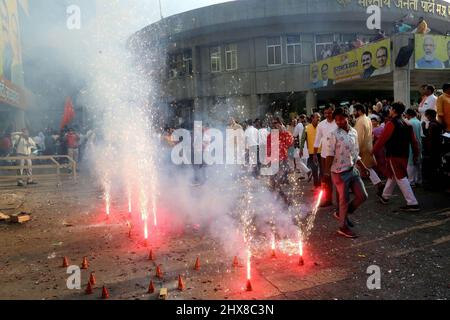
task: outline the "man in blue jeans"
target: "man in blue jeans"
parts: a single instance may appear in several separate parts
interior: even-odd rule
[[[357,131],[350,126],[348,121],[349,115],[348,111],[342,108],[339,108],[334,111],[333,116],[338,128],[330,133],[327,138],[326,148],[327,148],[327,156],[324,174],[330,176],[336,188],[339,195],[339,214],[334,214],[340,223],[338,234],[348,238],[356,238],[356,235],[350,228],[354,226],[348,218],[348,214],[352,214],[366,201],[368,196],[363,182],[356,166],[357,164],[366,176],[370,175],[368,168],[363,164],[359,155],[359,149]],[[350,202],[350,189],[354,195],[354,199]]]

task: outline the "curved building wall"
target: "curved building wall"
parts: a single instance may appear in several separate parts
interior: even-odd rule
[[[188,102],[194,110],[203,115],[214,113],[218,106],[231,108],[222,102],[228,100],[232,104],[245,106],[245,116],[257,116],[265,113],[275,95],[301,93],[306,104],[314,104],[316,94],[309,90],[310,66],[318,57],[318,51],[323,41],[349,41],[355,34],[368,39],[375,35],[375,31],[366,29],[367,16],[366,9],[369,1],[347,0],[271,0],[249,0],[231,2],[212,6],[188,12],[165,19],[140,31],[135,35],[140,39],[146,39],[150,45],[157,43],[165,47],[166,51],[161,62],[166,67],[161,78],[162,90],[166,103]],[[388,32],[393,28],[393,22],[408,14],[416,22],[419,16],[424,16],[433,30],[438,33],[447,31],[450,20],[450,4],[440,1],[434,1],[434,12],[426,12],[431,1],[399,0],[381,0],[382,28]],[[381,82],[379,87],[375,86],[375,90],[392,90],[392,82]],[[292,50],[292,43],[297,44],[294,50],[299,58],[288,57],[288,50]],[[182,66],[183,72],[176,72],[177,66]],[[292,42],[293,38],[300,40]],[[443,13],[445,4],[445,17]]]

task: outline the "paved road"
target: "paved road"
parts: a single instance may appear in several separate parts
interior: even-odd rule
[[[171,299],[450,299],[450,202],[448,194],[434,194],[418,189],[417,194],[423,208],[421,213],[401,213],[394,210],[403,204],[399,194],[388,207],[378,203],[374,197],[374,190],[369,187],[370,199],[353,218],[359,238],[353,241],[336,236],[337,225],[329,210],[319,210],[313,232],[305,248],[305,267],[298,267],[298,257],[280,254],[272,260],[269,252],[260,251],[253,261],[253,292],[245,292],[245,269],[243,265],[236,269],[231,267],[232,258],[206,230],[178,224],[173,219],[166,224],[171,226],[153,237],[152,245],[155,250],[156,262],[147,261],[148,250],[137,236],[128,239],[125,213],[118,212],[108,221],[103,221],[101,193],[85,180],[76,185],[68,182],[58,189],[51,183],[42,183],[38,186],[19,190],[13,187],[1,187],[0,210],[25,210],[33,213],[33,221],[23,226],[0,224],[0,274],[0,299],[97,299],[100,292],[98,288],[92,296],[85,296],[82,290],[68,290],[66,286],[67,275],[65,269],[60,267],[62,256],[69,256],[71,263],[80,264],[83,256],[88,256],[91,264],[90,269],[82,272],[82,284],[86,285],[88,272],[95,271],[99,285],[106,284],[110,290],[112,299],[156,299],[156,295],[145,295],[150,278],[154,280],[157,288],[168,287]],[[367,268],[373,265],[378,266],[381,272],[381,290],[367,289]],[[187,289],[183,292],[175,291],[178,273],[184,275]],[[154,277],[156,265],[162,265],[165,275],[162,281]],[[196,273],[192,268],[197,256],[201,257],[202,269]]]

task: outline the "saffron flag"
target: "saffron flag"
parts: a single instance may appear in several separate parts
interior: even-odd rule
[[[69,124],[70,124],[75,117],[75,112],[73,106],[72,100],[69,96],[66,100],[65,105],[64,115],[61,124],[61,129],[62,129]]]

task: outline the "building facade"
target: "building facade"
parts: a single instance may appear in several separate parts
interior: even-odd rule
[[[383,0],[379,1],[335,0],[248,0],[226,3],[203,8],[167,18],[136,33],[131,40],[132,46],[140,54],[157,49],[161,52],[157,65],[161,67],[159,86],[160,98],[167,117],[176,117],[181,122],[190,122],[194,119],[213,121],[232,115],[241,119],[258,117],[281,108],[288,111],[309,112],[321,102],[333,97],[348,99],[356,96],[365,97],[382,93],[409,102],[411,89],[423,82],[444,81],[449,72],[414,72],[414,57],[405,67],[397,68],[394,63],[402,47],[407,46],[414,37],[411,33],[395,35],[390,38],[392,72],[366,81],[357,80],[313,90],[310,85],[311,65],[324,58],[324,51],[336,41],[340,43],[351,42],[357,38],[369,41],[377,34],[376,30],[369,30],[367,24],[369,3],[380,4],[381,14],[381,28],[389,35],[393,28],[393,22],[403,19],[413,25],[423,16],[434,33],[443,35],[448,32],[450,19],[450,3],[438,1],[415,1]]]

